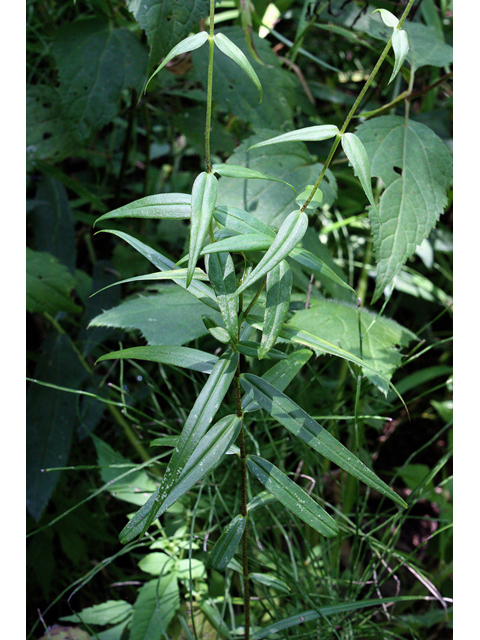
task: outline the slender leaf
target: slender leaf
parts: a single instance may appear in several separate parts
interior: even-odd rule
[[[379,12],[383,21],[385,25],[392,27],[394,29],[396,29],[399,22],[398,18],[393,14],[389,11],[385,9],[377,9],[372,12],[373,13]]]
[[[217,33],[214,37],[215,44],[221,51],[235,62],[247,75],[257,88],[259,93],[259,102],[262,102],[263,93],[260,81],[256,73],[243,52],[229,38],[222,33]]]
[[[217,356],[195,349],[179,346],[152,345],[148,346],[134,347],[108,353],[98,358],[97,362],[112,359],[136,359],[149,361],[186,368],[207,373],[211,373],[213,367],[218,360]]]
[[[231,339],[236,342],[238,339],[238,300],[229,300],[230,296],[235,292],[236,286],[235,270],[233,261],[229,253],[223,252],[209,255],[206,261],[206,267],[209,278],[215,292],[225,326]]]
[[[249,576],[250,579],[256,582],[264,585],[269,588],[273,588],[279,592],[284,594],[288,594],[291,592],[291,588],[287,584],[281,580],[273,576],[266,574],[254,573],[250,573]]]
[[[232,339],[229,334],[228,330],[216,323],[209,315],[202,315],[202,319],[207,330],[215,339],[224,344],[228,344]]]
[[[301,488],[272,463],[258,456],[250,455],[247,459],[247,465],[252,474],[262,483],[269,492],[291,512],[327,538],[335,537],[339,531],[334,519],[322,508]]]
[[[197,261],[205,238],[209,230],[215,206],[218,190],[218,182],[214,174],[203,172],[195,179],[192,190],[192,196],[191,207],[192,205],[188,272],[186,285],[188,289],[193,277],[195,266]]]
[[[237,549],[245,529],[246,523],[246,518],[238,514],[222,532],[219,538],[210,552],[208,558],[207,565],[218,571],[224,571],[233,557]]]
[[[265,174],[247,167],[229,164],[214,164],[211,169],[220,175],[220,176],[225,177],[247,179],[263,179],[282,183],[290,187],[296,196],[295,188],[287,182],[276,177]]]
[[[95,225],[102,221],[109,219],[124,218],[172,219],[186,219],[190,218],[191,212],[191,195],[179,193],[166,193],[164,194],[158,194],[138,199],[126,205],[113,210],[103,215],[95,221]]]
[[[172,59],[177,56],[194,50],[200,48],[209,38],[207,31],[202,31],[187,37],[180,42],[170,50],[161,63],[148,80],[146,84],[145,89],[156,74]]]
[[[359,179],[363,189],[371,205],[375,207],[375,202],[371,185],[371,170],[368,155],[363,144],[355,134],[351,133],[345,133],[342,137],[341,141],[344,152],[353,167],[355,174]]]
[[[388,83],[389,85],[396,76],[401,68],[409,50],[409,40],[406,31],[395,29],[392,36],[392,45],[395,55],[395,62],[393,71]]]
[[[235,295],[238,295],[255,282],[263,277],[289,254],[295,246],[302,238],[308,226],[308,217],[304,212],[298,211],[293,211],[285,220],[282,224],[272,244],[266,253],[254,269],[245,279],[237,290]]]
[[[266,283],[266,297],[264,321],[261,341],[261,345],[258,352],[259,359],[264,358],[268,352],[274,345],[277,339],[285,321],[289,310],[290,298],[293,282],[293,275],[287,261],[283,260],[267,274]]]
[[[197,399],[187,419],[160,486],[124,528],[120,534],[120,542],[126,543],[138,536],[142,536],[151,524],[160,514],[165,499],[180,478],[187,462],[211,423],[233,379],[238,362],[239,354],[229,350],[219,358]]]
[[[261,220],[257,218],[253,215],[242,209],[234,207],[221,205],[223,206],[217,206],[214,212],[214,216],[217,222],[228,229],[244,235],[255,234],[259,233],[274,238],[276,233],[266,224]]]
[[[339,132],[337,125],[317,125],[315,126],[302,128],[294,131],[283,134],[255,144],[248,148],[249,150],[260,147],[280,143],[294,141],[301,141],[305,142],[310,141],[322,141],[336,136]]]
[[[132,282],[157,281],[170,280],[178,281],[179,280],[183,280],[187,281],[188,277],[194,280],[208,280],[208,275],[199,268],[195,267],[189,274],[188,269],[182,268],[137,276],[116,282],[107,286],[91,295],[95,295],[114,286],[120,285]]]
[[[287,257],[297,262],[310,271],[320,276],[325,276],[343,288],[348,290],[355,296],[355,290],[350,287],[340,276],[321,259],[302,247],[295,247]]]
[[[296,403],[265,380],[252,374],[242,374],[241,383],[245,390],[251,393],[255,401],[276,420],[305,443],[359,480],[388,497],[404,508],[407,504],[372,471],[327,431],[323,428],[300,407]]]
[[[271,246],[274,238],[257,233],[253,234],[236,235],[218,240],[219,241],[207,245],[201,250],[200,255],[217,254],[221,252],[235,252],[239,253],[249,251],[259,251],[268,250]]]

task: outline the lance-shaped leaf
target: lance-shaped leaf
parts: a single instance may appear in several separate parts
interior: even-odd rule
[[[302,238],[305,233],[308,226],[308,217],[304,212],[298,211],[294,211],[288,215],[282,224],[273,242],[268,250],[258,264],[246,278],[237,290],[235,295],[239,294],[252,284],[263,277],[280,262],[287,257],[294,247]]]
[[[259,79],[253,68],[243,52],[226,36],[222,33],[217,33],[214,37],[215,44],[222,52],[233,60],[248,76],[253,83],[257,88],[259,92],[259,102],[261,102],[263,94],[262,87]]]
[[[286,319],[290,302],[290,298],[293,282],[293,274],[287,262],[283,260],[267,274],[266,283],[266,299],[263,329],[261,341],[261,345],[258,352],[259,359],[264,358],[275,343]]]
[[[377,9],[372,12],[373,13],[379,12],[383,21],[385,25],[392,27],[394,29],[396,29],[399,22],[398,18],[393,14],[389,11],[385,9]]]
[[[355,174],[359,179],[363,189],[371,205],[375,207],[375,202],[371,185],[371,170],[369,158],[364,145],[356,135],[352,133],[344,133],[341,140],[342,147],[346,155],[354,170]]]
[[[150,361],[189,369],[203,372],[204,373],[211,373],[213,367],[218,360],[218,357],[197,349],[179,346],[150,345],[124,349],[107,353],[100,357],[97,362],[114,359],[134,359]]]
[[[216,322],[210,316],[206,315],[202,315],[202,320],[207,330],[215,339],[224,344],[230,343],[231,338],[227,330]]]
[[[245,179],[263,179],[282,183],[290,187],[296,196],[295,188],[289,183],[276,177],[268,175],[258,171],[242,166],[227,164],[212,164],[212,170],[220,175],[220,176],[225,177]]]
[[[218,182],[214,174],[203,172],[195,179],[192,190],[191,213],[191,223],[187,285],[188,288],[193,277],[194,270],[205,238],[208,232],[212,218],[218,192]]]
[[[356,295],[354,290],[322,260],[307,250],[301,247],[295,247],[290,253],[289,258],[294,260],[312,272],[322,276],[326,276],[336,283],[340,285],[344,288],[352,292],[353,295]]]
[[[294,141],[301,141],[305,142],[310,141],[320,141],[335,137],[339,132],[337,125],[314,125],[316,126],[307,127],[283,134],[255,144],[248,148],[251,149],[278,143]]]
[[[138,276],[119,281],[111,284],[97,291],[91,295],[95,295],[111,287],[132,282],[152,281],[175,280],[182,280],[186,281],[189,276],[190,275],[191,279],[198,280],[208,280],[207,274],[199,268],[194,268],[192,273],[189,274],[187,269],[182,268]]]
[[[155,266],[162,271],[173,270],[175,266],[174,262],[164,256],[159,252],[126,233],[116,230],[105,230],[105,232],[115,235],[128,243]],[[209,307],[217,311],[219,310],[215,295],[212,289],[206,284],[197,280],[193,280],[187,291]],[[172,279],[176,284],[185,289],[186,287],[186,280],[174,277]]]
[[[222,532],[210,553],[208,558],[207,565],[218,571],[224,571],[233,557],[241,540],[246,524],[246,518],[238,514]]]
[[[269,249],[273,243],[274,237],[256,233],[255,234],[235,235],[207,245],[201,250],[200,255],[209,255],[221,252],[233,252],[258,251],[265,251]]]
[[[223,206],[217,206],[214,212],[214,216],[217,222],[224,227],[233,231],[239,234],[255,234],[259,233],[274,238],[276,233],[266,224],[261,220],[257,218],[253,215],[242,209],[234,207],[221,205]]]
[[[238,338],[238,299],[230,299],[236,288],[236,281],[234,263],[229,253],[223,252],[209,255],[206,261],[206,267],[209,278],[215,292],[225,326],[231,339],[236,342]]]
[[[208,39],[208,34],[205,30],[184,39],[175,46],[170,51],[155,71],[150,77],[145,86],[145,89],[156,74],[172,59],[177,56],[197,49],[203,45]]]
[[[260,344],[254,341],[240,340],[235,346],[237,351],[242,354],[253,358],[258,359]],[[267,353],[265,357],[272,360],[283,360],[287,358],[286,354],[282,351],[275,349],[270,349]]]
[[[126,205],[113,210],[103,215],[95,221],[95,225],[102,221],[109,219],[124,218],[140,218],[163,219],[186,219],[190,218],[191,210],[191,195],[179,193],[165,193],[144,197]]]
[[[319,207],[323,199],[323,192],[317,188],[314,192],[312,197],[309,203],[306,208],[311,210],[315,209]],[[315,185],[307,185],[304,191],[297,196],[296,201],[299,207],[302,207],[310,197]]]
[[[254,581],[261,584],[274,589],[281,593],[285,594],[289,594],[291,592],[291,588],[284,582],[275,577],[268,574],[250,573],[249,578]]]
[[[284,391],[300,370],[312,356],[312,351],[305,349],[300,349],[293,352],[286,358],[277,363],[268,370],[262,377],[280,391]],[[261,406],[254,401],[252,395],[248,393],[243,397],[241,406],[244,412],[250,412],[260,410]]]
[[[245,390],[252,394],[254,400],[270,415],[291,432],[316,451],[327,458],[359,480],[388,497],[404,508],[407,504],[372,471],[325,429],[321,426],[296,403],[265,380],[252,374],[243,374],[241,378],[241,383]],[[269,486],[265,487],[272,492]]]
[[[388,83],[389,85],[396,76],[401,68],[409,50],[409,42],[408,37],[406,31],[402,30],[395,29],[392,36],[392,46],[394,51],[395,57],[395,62],[393,71]]]
[[[339,531],[334,519],[322,508],[300,487],[272,463],[258,456],[250,455],[247,459],[247,465],[252,474],[262,483],[269,492],[291,512],[327,538],[335,537]]]
[[[164,475],[161,485],[125,527],[120,534],[120,542],[126,543],[138,536],[142,536],[161,511],[163,502],[173,487],[179,480],[187,462],[211,423],[233,379],[238,362],[239,354],[229,350],[219,358],[197,399],[187,419]]]

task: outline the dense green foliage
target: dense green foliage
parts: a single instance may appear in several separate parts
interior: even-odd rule
[[[80,627],[99,640],[182,638],[451,638],[452,510],[451,448],[452,402],[451,318],[452,314],[451,2],[426,0],[407,4],[391,2],[228,1],[217,3],[213,30],[208,0],[88,0],[75,2],[27,1],[27,548],[29,637],[39,638],[51,624]]]

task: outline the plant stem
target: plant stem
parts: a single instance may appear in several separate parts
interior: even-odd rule
[[[341,129],[335,139],[329,154],[324,164],[321,172],[308,198],[300,210],[303,211],[308,207],[325,174],[339,144],[343,135],[366,93],[373,81],[385,59],[392,45],[392,38],[390,38],[374,68],[357,98],[346,118]],[[410,0],[402,15],[397,26],[399,30],[408,15],[415,0]]]
[[[247,501],[247,465],[243,418],[243,413],[241,405],[240,366],[240,361],[239,361],[235,375],[236,408],[237,416],[241,418],[242,422],[239,437],[239,443],[241,467],[241,511],[242,515],[245,519],[246,525],[242,537],[242,572],[244,591],[244,640],[249,640],[250,622],[250,602],[249,579],[248,556],[248,536]]]
[[[214,42],[213,38],[214,34],[214,12],[215,0],[210,0],[210,11],[209,38],[208,42],[209,48],[209,53],[207,79],[207,93],[206,116],[205,139],[205,154],[206,168],[208,173],[212,173],[210,154],[210,133],[211,127],[212,105],[213,83],[213,68]]]

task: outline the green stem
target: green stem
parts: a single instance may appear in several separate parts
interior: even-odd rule
[[[205,139],[205,154],[206,168],[208,173],[212,173],[210,154],[210,136],[211,126],[212,106],[213,84],[213,75],[214,37],[214,12],[215,0],[210,0],[210,14],[209,37],[208,43],[209,47],[208,69],[207,76],[207,95],[206,116]]]
[[[357,98],[346,118],[341,129],[335,139],[329,154],[324,164],[321,172],[308,198],[300,210],[305,212],[321,182],[324,177],[329,165],[331,162],[343,135],[366,93],[373,81],[385,59],[392,45],[392,38],[390,38],[374,68]],[[397,26],[399,30],[408,15],[415,0],[410,0]]]

